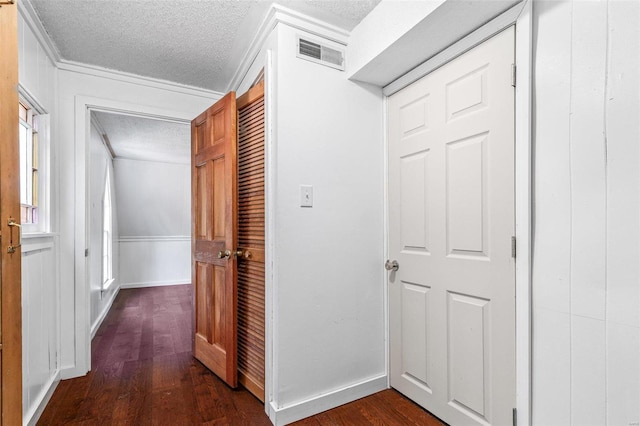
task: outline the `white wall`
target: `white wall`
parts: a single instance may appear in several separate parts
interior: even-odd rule
[[[533,348],[533,423],[537,425],[629,425],[640,421],[640,343],[639,204],[639,110],[640,6],[639,2],[599,1],[535,1],[534,6],[534,62],[535,66],[534,171]]]
[[[43,106],[47,109],[47,112],[52,113],[56,104],[56,67],[48,55],[44,44],[38,37],[38,33],[33,27],[34,23],[25,12],[23,7],[20,7],[18,16],[19,70],[19,83]]]
[[[116,196],[118,204],[117,214],[120,226],[120,278],[123,287],[136,287],[157,285],[186,284],[191,282],[191,184],[190,165],[130,160],[116,158],[115,165]]]
[[[279,23],[274,72],[269,102],[274,108],[270,121],[273,129],[268,146],[270,183],[273,204],[268,207],[273,227],[273,372],[271,418],[279,424],[312,414],[386,387],[385,356],[383,237],[383,132],[382,97],[380,89],[348,81],[344,72],[296,58],[296,35],[305,33]],[[314,204],[313,208],[300,208],[300,184],[314,185]]]
[[[59,349],[60,341],[58,300],[59,296],[58,261],[59,251],[56,200],[50,199],[45,192],[41,198],[50,202],[48,219],[41,210],[40,221],[46,224],[45,233],[29,234],[23,233],[22,248],[22,320],[23,358],[23,416],[25,424],[32,422],[44,407],[50,391],[59,378]],[[36,31],[33,23],[25,12],[23,7],[19,7],[18,22],[19,81],[22,93],[46,113],[50,115],[50,127],[49,156],[41,157],[41,175],[46,177],[51,193],[55,192],[57,187],[56,89],[57,83],[56,69]]]
[[[23,417],[25,425],[30,423],[36,412],[44,408],[45,400],[49,391],[59,377],[59,321],[58,302],[59,292],[56,279],[57,271],[56,263],[57,259],[56,243],[57,238],[44,236],[37,238],[23,238],[22,254],[22,304],[23,372]]]
[[[84,375],[89,368],[90,359],[89,312],[88,284],[86,280],[86,265],[84,258],[86,235],[85,201],[87,141],[89,131],[87,107],[98,107],[109,110],[130,111],[161,117],[171,117],[187,121],[196,116],[219,98],[219,94],[127,75],[72,65],[61,64],[58,70],[58,106],[59,118],[60,162],[66,166],[60,169],[60,189],[59,194],[60,216],[60,242],[61,330],[61,348],[62,378]]]
[[[89,203],[89,260],[90,320],[92,335],[96,332],[109,309],[119,289],[120,279],[118,272],[119,259],[118,252],[118,219],[116,214],[117,198],[115,197],[114,170],[113,162],[109,153],[97,128],[91,124],[90,133],[89,184],[89,193],[88,197]],[[103,272],[102,268],[103,254],[103,203],[107,173],[110,174],[112,200],[113,234],[112,240],[113,254],[113,272],[114,282],[103,292],[102,285]]]

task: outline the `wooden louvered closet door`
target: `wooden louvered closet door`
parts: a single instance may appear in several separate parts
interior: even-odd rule
[[[238,119],[238,242],[241,253],[238,259],[237,285],[238,289],[237,327],[238,339],[238,374],[239,382],[264,403],[265,363],[265,191],[264,166],[264,82],[262,81],[237,99]]]

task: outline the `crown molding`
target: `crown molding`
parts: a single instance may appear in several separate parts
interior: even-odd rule
[[[38,41],[51,61],[55,64],[59,62],[61,58],[59,51],[42,24],[33,6],[29,0],[18,0],[17,4],[19,13],[24,19],[26,24],[30,27]]]
[[[68,60],[62,58],[59,51],[42,24],[35,10],[29,0],[18,0],[18,10],[32,31],[50,59],[58,69],[156,88],[174,92],[207,98],[218,99],[222,97],[224,93],[145,76],[110,69]],[[280,23],[308,33],[346,46],[350,32],[338,27],[277,4],[272,4],[258,28],[227,87],[227,91],[233,90],[239,86],[272,30]]]
[[[105,78],[154,88],[216,100],[222,97],[225,94],[219,92],[150,77],[142,76],[131,73],[123,72],[92,65],[66,60],[62,58],[56,46],[46,31],[39,18],[30,0],[18,0],[18,10],[49,58],[57,69]]]
[[[56,64],[59,70],[78,73],[123,82],[160,89],[168,91],[211,99],[220,99],[224,94],[213,90],[191,86],[165,80],[105,68],[98,66],[81,63],[62,59]]]
[[[272,4],[250,43],[235,72],[227,88],[227,92],[238,88],[260,51],[263,45],[273,29],[274,30],[278,24],[283,24],[291,27],[334,42],[346,46],[350,32],[341,28],[303,14],[277,4]]]

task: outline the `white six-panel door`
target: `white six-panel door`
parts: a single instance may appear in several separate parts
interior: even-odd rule
[[[392,386],[450,424],[511,425],[515,396],[515,260],[512,256],[512,237],[514,233],[514,93],[511,76],[514,59],[514,31],[511,27],[390,97],[388,103],[390,259],[398,261],[399,269],[389,273],[390,327],[390,378]]]

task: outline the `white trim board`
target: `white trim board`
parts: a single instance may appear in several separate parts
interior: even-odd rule
[[[122,283],[119,288],[120,289],[147,288],[150,287],[172,286],[177,285],[191,285],[191,279],[185,279],[187,280],[175,281],[162,281],[144,282]]]
[[[275,426],[285,425],[305,418],[324,411],[340,406],[383,390],[387,388],[387,375],[385,374],[317,397],[312,398],[283,407],[278,408],[273,403],[269,404],[267,413],[270,419]]]
[[[53,238],[49,239],[32,239],[29,241],[25,241],[23,236],[22,245],[22,254],[26,255],[33,252],[47,250],[54,250],[55,244]]]
[[[223,96],[222,93],[208,89],[195,87],[160,79],[120,71],[112,70],[92,65],[61,59],[55,63],[57,68],[61,70],[105,78],[117,81],[130,83],[142,86],[150,87],[168,91],[216,100]]]
[[[182,242],[191,241],[191,236],[120,236],[117,242],[124,243],[150,242]]]
[[[23,424],[31,426],[35,426],[44,411],[46,407],[57,387],[61,379],[60,376],[60,370],[58,370],[55,375],[53,375],[39,396],[40,401],[36,407],[31,409],[24,415]]]
[[[390,259],[390,250],[389,233],[390,229],[389,214],[389,187],[388,183],[389,171],[388,134],[388,122],[386,113],[388,109],[388,97],[383,95],[383,144],[384,148],[383,157],[383,206],[383,233],[384,231],[383,242],[384,246],[383,253],[383,259]],[[384,284],[383,306],[384,308],[384,342],[386,350],[384,355],[385,357],[385,370],[387,374],[387,387],[391,388],[390,379],[390,323],[389,284],[388,275],[385,273]]]
[[[276,258],[275,235],[275,216],[273,212],[275,204],[276,171],[275,140],[276,121],[274,116],[276,95],[275,90],[276,73],[273,61],[273,54],[272,50],[267,50],[264,69],[265,89],[264,97],[265,107],[265,212],[265,412],[270,416],[270,409],[278,389],[275,371],[277,364],[277,356],[274,345],[278,338],[277,332],[274,326],[277,320],[277,300],[276,296],[277,286],[277,272],[273,265]]]
[[[91,326],[91,331],[90,333],[92,341],[110,310],[120,290],[120,287],[117,287],[112,296],[96,320]],[[104,294],[104,289],[103,292]]]
[[[19,14],[21,14],[25,22],[33,32],[37,40],[41,45],[49,58],[54,64],[58,63],[61,59],[60,53],[42,24],[30,1],[25,0],[21,0],[17,2]]]
[[[517,424],[527,426],[531,424],[532,390],[532,360],[531,356],[532,346],[532,224],[533,195],[532,188],[532,101],[533,59],[532,10],[533,0],[526,0],[523,9],[516,19],[516,51],[515,128],[515,171],[516,245],[516,394]]]
[[[526,426],[531,424],[531,335],[531,268],[532,242],[531,231],[532,213],[531,120],[532,86],[532,0],[525,0],[471,33],[406,74],[386,86],[382,91],[387,97],[414,82],[511,25],[516,25],[516,50],[515,55],[516,69],[515,112],[515,202],[517,254],[516,261],[516,394],[517,424]],[[388,147],[388,141],[385,133],[385,147]]]

